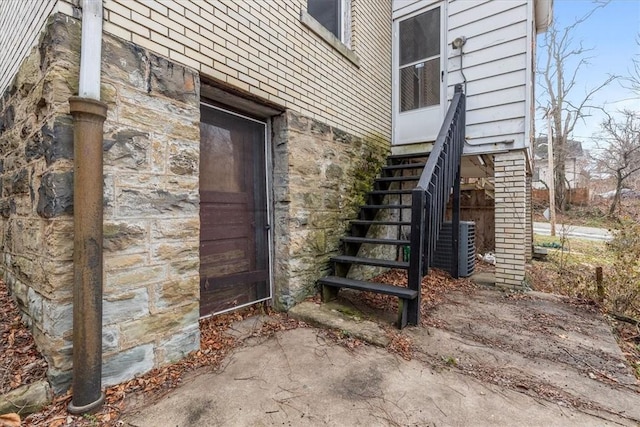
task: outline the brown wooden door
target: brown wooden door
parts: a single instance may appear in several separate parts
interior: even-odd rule
[[[265,124],[204,105],[201,108],[200,176],[200,288],[201,294],[200,311],[201,317],[214,314],[270,298],[268,224],[265,163]]]

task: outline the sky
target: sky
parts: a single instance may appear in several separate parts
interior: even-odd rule
[[[640,0],[612,0],[609,4],[598,10],[586,21],[578,25],[574,32],[574,42],[577,46],[581,41],[584,47],[593,49],[588,53],[590,63],[578,72],[576,85],[571,92],[577,101],[582,100],[586,91],[601,84],[611,74],[628,76],[631,69],[633,55],[640,60],[640,47],[637,42],[640,37]],[[640,112],[640,98],[619,83],[615,81],[593,96],[593,104],[602,106],[612,114],[624,108]],[[570,25],[594,7],[592,0],[554,0],[554,20],[563,28]],[[585,148],[595,145],[591,137],[600,130],[599,125],[604,117],[602,113],[592,109],[591,116],[583,122],[578,122],[574,130],[572,139],[582,141]],[[535,129],[538,134],[546,133],[546,121],[538,116]],[[539,104],[545,105],[541,88],[536,87]],[[541,34],[538,38],[538,59],[544,57],[539,44],[544,41]],[[572,70],[576,63],[568,65]]]

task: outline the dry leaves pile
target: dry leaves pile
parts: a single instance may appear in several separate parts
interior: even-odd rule
[[[44,378],[46,374],[47,364],[36,348],[32,335],[22,323],[19,310],[4,283],[0,281],[0,395],[23,385],[30,384]]]
[[[180,385],[187,373],[200,369],[214,370],[237,344],[236,340],[226,333],[232,323],[260,314],[267,314],[274,320],[263,324],[262,328],[253,334],[268,336],[280,330],[289,329],[300,326],[297,322],[289,320],[286,315],[275,313],[268,307],[257,305],[235,312],[216,316],[200,321],[201,342],[199,350],[190,354],[180,362],[155,369],[142,376],[133,379],[125,383],[110,387],[105,390],[106,397],[105,403],[100,412],[92,415],[78,416],[71,416],[65,411],[72,397],[70,392],[55,399],[52,404],[40,412],[29,416],[24,421],[26,426],[38,426],[57,427],[69,425],[80,426],[117,426],[122,425],[118,420],[127,403],[135,396],[144,395],[145,401],[159,398]]]
[[[429,312],[439,305],[447,300],[446,295],[454,290],[472,291],[476,286],[468,279],[453,279],[447,272],[437,269],[430,269],[429,275],[424,277],[422,281],[421,292],[421,316],[423,324],[428,325],[434,319],[430,319]],[[373,308],[384,311],[397,311],[398,305],[398,298],[387,295],[363,292],[361,299]],[[404,270],[391,270],[372,279],[371,281],[405,287],[407,286],[407,272]]]
[[[447,294],[455,290],[462,290],[466,292],[472,292],[476,287],[469,279],[453,279],[447,272],[437,269],[430,269],[430,274],[423,278],[421,286],[421,322],[423,326],[441,327],[441,321],[430,316],[430,311],[447,300]],[[367,292],[359,292],[356,298],[364,304],[377,311],[382,311],[394,314],[398,309],[398,299],[392,296]],[[391,352],[397,354],[406,360],[411,360],[414,348],[412,341],[395,329],[389,329],[388,332],[391,342],[387,349]],[[403,270],[391,270],[371,279],[375,282],[407,287],[407,272]]]
[[[631,365],[637,378],[640,379],[640,325],[633,325],[621,322],[616,322],[614,329],[615,330],[619,345],[624,355]]]

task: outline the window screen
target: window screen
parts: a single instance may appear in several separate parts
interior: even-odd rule
[[[307,9],[308,13],[340,40],[342,39],[341,28],[341,6],[342,0],[307,0]]]
[[[428,58],[440,54],[440,9],[437,8],[400,22],[399,30],[400,40],[400,66]]]
[[[440,104],[440,40],[440,8],[436,8],[399,22],[399,28],[400,108],[401,112]]]

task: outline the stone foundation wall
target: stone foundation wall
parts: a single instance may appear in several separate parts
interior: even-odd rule
[[[198,184],[199,141],[199,78],[196,72],[172,63],[130,43],[104,35],[101,99],[109,105],[104,137],[104,249],[104,348],[103,385],[113,384],[177,359],[199,347],[198,311],[199,307],[199,207]],[[65,390],[70,381],[71,367],[73,255],[73,125],[68,106],[68,98],[77,93],[80,40],[80,22],[67,16],[54,15],[39,45],[23,63],[13,82],[2,96],[0,107],[0,270],[20,306],[49,365],[49,377],[57,393]]]
[[[274,304],[281,309],[288,309],[297,302],[316,292],[316,280],[330,273],[329,257],[339,254],[339,239],[345,235],[349,220],[355,217],[364,198],[389,151],[389,141],[379,134],[364,138],[356,137],[339,129],[290,111],[273,119],[273,191],[275,228],[274,281],[275,293]]]

